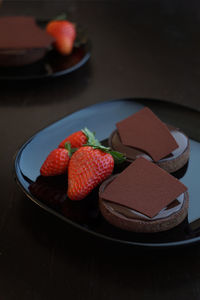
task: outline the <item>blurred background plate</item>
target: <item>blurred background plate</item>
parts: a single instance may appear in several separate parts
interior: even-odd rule
[[[52,49],[48,51],[44,58],[37,62],[32,64],[20,67],[0,67],[0,80],[25,80],[42,79],[47,78],[56,77],[68,74],[78,69],[86,63],[89,59],[91,55],[91,43],[88,38],[84,30],[81,26],[77,26],[77,37],[75,42],[73,51],[70,55],[66,56],[60,55],[56,50]],[[48,21],[38,21],[39,25],[44,28]]]

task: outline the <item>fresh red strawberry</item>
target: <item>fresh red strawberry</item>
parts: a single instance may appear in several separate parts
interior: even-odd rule
[[[110,151],[110,149],[103,146],[85,146],[80,148],[73,154],[69,163],[68,172],[68,193],[67,191],[68,197],[72,200],[80,200],[84,198],[98,185],[109,176],[112,174],[114,166],[114,158],[110,153],[114,153]],[[119,152],[114,152],[118,154],[118,158],[122,160],[122,156]]]
[[[88,144],[93,144],[97,145],[98,143],[98,142],[95,138],[94,133],[92,133],[89,129],[85,128],[82,130],[78,131],[74,133],[73,133],[66,138],[59,144],[59,148],[64,148],[65,146],[65,142],[70,143],[72,149],[73,148],[79,148],[85,144],[90,143]]]
[[[58,52],[63,55],[68,55],[72,52],[74,44],[74,42],[76,38],[76,29],[75,25],[71,22],[66,20],[53,20],[48,23],[46,27],[46,31],[52,36],[56,39],[54,45]]]
[[[83,132],[83,131],[79,130],[81,131],[78,131],[70,135],[59,144],[59,148],[63,148],[65,147],[65,143],[68,142],[70,143],[72,148],[80,148],[82,145],[87,143],[87,137]]]
[[[62,148],[57,148],[59,149],[55,149],[52,151],[50,153],[47,157],[42,166],[40,170],[41,175],[46,176],[54,176],[63,174],[67,171],[70,157],[70,152],[68,149]]]

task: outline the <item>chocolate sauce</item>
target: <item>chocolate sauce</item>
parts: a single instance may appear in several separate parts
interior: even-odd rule
[[[182,132],[177,129],[173,128],[169,126],[170,131],[172,135],[176,141],[178,146],[171,154],[166,157],[163,158],[157,162],[158,165],[170,173],[172,173],[182,168],[188,162],[190,149],[189,144],[189,140],[187,136]],[[143,157],[150,161],[153,161],[151,157],[146,153],[145,154],[142,150],[127,146],[123,145],[117,130],[111,134],[111,135],[109,139],[109,146],[113,149],[120,152],[124,153],[124,154],[129,162],[133,162],[136,158]]]

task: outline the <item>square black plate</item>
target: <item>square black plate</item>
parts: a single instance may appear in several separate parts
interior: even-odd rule
[[[81,229],[99,237],[121,243],[140,246],[151,247],[169,247],[187,245],[195,243],[200,241],[200,207],[199,194],[200,190],[199,183],[200,162],[199,158],[200,152],[200,113],[183,107],[165,102],[148,99],[122,99],[109,101],[91,106],[74,113],[62,119],[40,131],[32,137],[21,147],[16,156],[15,163],[15,174],[17,182],[25,194],[34,202],[44,209],[65,221]],[[109,136],[114,129],[116,122],[132,114],[145,106],[148,106],[159,116],[161,120],[167,123],[180,128],[190,137],[191,151],[189,163],[177,174],[182,182],[188,187],[190,200],[189,205],[188,217],[178,226],[170,230],[161,233],[147,234],[132,233],[117,229],[105,221],[98,209],[98,188],[93,191],[87,198],[77,203],[69,200],[66,195],[67,187],[67,175],[48,178],[40,176],[39,171],[42,164],[49,152],[58,146],[59,142],[72,133],[86,127],[95,132],[98,139],[106,143]]]

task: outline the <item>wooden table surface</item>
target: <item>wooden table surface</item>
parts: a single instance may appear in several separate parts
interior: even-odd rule
[[[200,80],[200,1],[139,1],[9,1],[4,1],[0,11],[0,15],[33,15],[41,19],[51,18],[66,10],[71,18],[85,27],[92,42],[92,56],[90,62],[71,75],[49,80],[29,82],[0,82],[0,106],[1,166],[0,171],[1,189],[0,212],[0,300],[82,299],[87,300],[97,299],[200,299],[200,249],[198,245],[183,248],[159,251],[139,250],[133,247],[121,246],[95,238],[65,223],[41,209],[29,200],[18,188],[13,177],[13,157],[19,147],[38,130],[67,115],[91,104],[111,99],[131,97],[140,97],[162,99],[187,106],[200,111]]]

